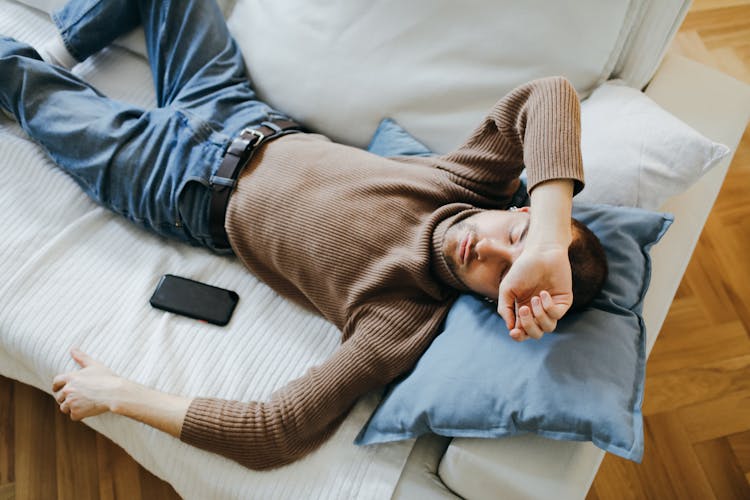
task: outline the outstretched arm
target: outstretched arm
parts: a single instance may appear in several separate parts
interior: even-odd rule
[[[343,331],[345,340],[335,353],[321,365],[310,368],[304,376],[279,389],[266,401],[241,402],[212,398],[185,398],[156,391],[119,377],[105,366],[79,351],[71,353],[82,369],[54,377],[53,391],[62,411],[77,420],[110,411],[138,420],[172,435],[191,445],[228,457],[251,469],[265,470],[293,462],[321,445],[336,429],[358,398],[372,390],[381,387],[412,367],[431,340],[448,309],[442,302],[385,299],[357,307]]]
[[[240,402],[213,398],[188,398],[169,394],[149,388],[119,376],[102,363],[77,350],[70,352],[80,366],[80,370],[56,376],[53,381],[53,392],[62,412],[70,415],[74,421],[108,412],[122,415],[144,423],[200,448],[226,456],[252,469],[264,470],[290,463],[316,448],[329,437],[358,396],[384,383],[377,377],[357,377],[357,364],[347,353],[353,345],[348,344],[323,365],[311,369],[306,376],[290,383],[269,401]],[[365,383],[361,390],[354,389],[336,378],[337,369],[355,375],[348,378],[349,384]]]

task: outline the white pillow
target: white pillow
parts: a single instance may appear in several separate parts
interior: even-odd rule
[[[619,81],[611,81],[600,86],[581,104],[582,149],[586,186],[576,197],[575,201],[639,207],[656,210],[670,197],[684,191],[730,152],[729,147],[712,141],[666,111],[640,91],[626,86]]]

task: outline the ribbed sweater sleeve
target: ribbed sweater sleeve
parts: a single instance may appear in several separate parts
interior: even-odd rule
[[[243,402],[204,398],[193,399],[183,423],[181,441],[228,457],[251,469],[261,470],[273,468],[293,462],[321,445],[335,430],[358,397],[384,385],[411,367],[429,343],[447,308],[405,300],[370,303],[357,309],[351,316],[352,334],[325,363],[308,370],[306,374],[275,392],[268,402]]]
[[[583,170],[580,143],[580,102],[574,87],[567,79],[558,76],[538,79],[517,87],[500,100],[465,142],[455,151],[443,156],[451,170],[462,177],[484,184],[507,183],[510,176],[517,177],[525,164],[527,171],[529,192],[541,182],[554,179],[573,179],[575,194],[583,188]]]

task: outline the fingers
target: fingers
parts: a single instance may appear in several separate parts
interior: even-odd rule
[[[544,332],[536,322],[531,310],[528,306],[522,306],[519,310],[519,317],[521,325],[528,336],[536,339],[540,339],[543,336]]]
[[[69,397],[71,393],[68,388],[64,388],[56,392],[53,395],[62,413],[69,414],[70,412],[70,405],[71,401]]]
[[[76,421],[81,419],[80,409],[78,404],[76,402],[77,398],[69,389],[64,389],[54,394],[55,399],[62,413],[70,416],[71,420]]]
[[[76,348],[71,349],[71,355],[76,362],[83,368],[87,367],[91,365],[96,364],[96,361],[87,354],[83,352]]]
[[[547,307],[551,305],[554,314],[558,314],[559,310],[554,303],[549,293],[542,291],[539,296],[532,297],[530,305],[525,305],[519,308],[517,314],[517,325],[510,330],[510,336],[517,341],[523,341],[530,338],[539,339],[547,332],[553,332],[557,325],[557,318],[550,314]]]
[[[515,300],[512,294],[506,293],[501,289],[498,296],[497,312],[504,320],[508,329],[514,328],[516,322],[515,313]]]
[[[570,303],[556,303],[552,296],[545,290],[540,293],[540,297],[543,306],[549,317],[555,321],[560,319],[563,317],[570,307]]]
[[[74,405],[70,398],[62,400],[64,401],[59,404],[60,411],[70,417],[72,421],[78,421],[85,417],[82,414],[79,407]]]
[[[81,372],[71,372],[55,376],[52,384],[53,396],[58,405],[61,412],[67,415],[74,421],[78,421],[85,417],[85,414],[81,412],[79,397],[76,395],[77,391],[75,387],[76,375]],[[71,354],[78,364],[84,368],[96,363],[88,356],[80,351],[73,349]]]
[[[557,321],[562,318],[569,308],[569,303],[556,303],[552,296],[545,290],[541,291],[539,296],[532,297],[528,307],[530,318],[526,316],[526,322],[520,315],[518,306],[514,296],[510,292],[504,293],[501,289],[498,301],[497,312],[504,320],[509,331],[520,330],[511,336],[523,340],[529,336],[533,338],[541,338],[537,335],[537,331],[546,332],[554,331]],[[530,327],[533,333],[529,332]]]
[[[530,338],[524,331],[523,329],[519,328],[515,328],[510,331],[510,335],[513,340],[520,342],[527,340]]]
[[[62,404],[65,400],[68,394],[68,391],[63,390],[56,392],[52,395],[58,404]]]
[[[556,321],[549,316],[543,306],[542,301],[539,297],[533,297],[531,301],[531,306],[533,313],[534,319],[542,331],[546,332],[550,332],[554,330],[556,326]]]
[[[61,374],[54,377],[53,381],[52,390],[53,392],[57,392],[69,381],[70,375],[68,374]]]
[[[497,313],[505,320],[506,326],[509,330],[514,328],[516,323],[515,308],[515,301],[512,295],[500,296],[498,299]]]

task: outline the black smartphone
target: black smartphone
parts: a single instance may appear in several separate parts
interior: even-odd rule
[[[233,291],[216,287],[185,278],[167,274],[163,276],[149,302],[153,307],[192,318],[205,321],[222,327],[228,323],[239,298],[238,294]]]

